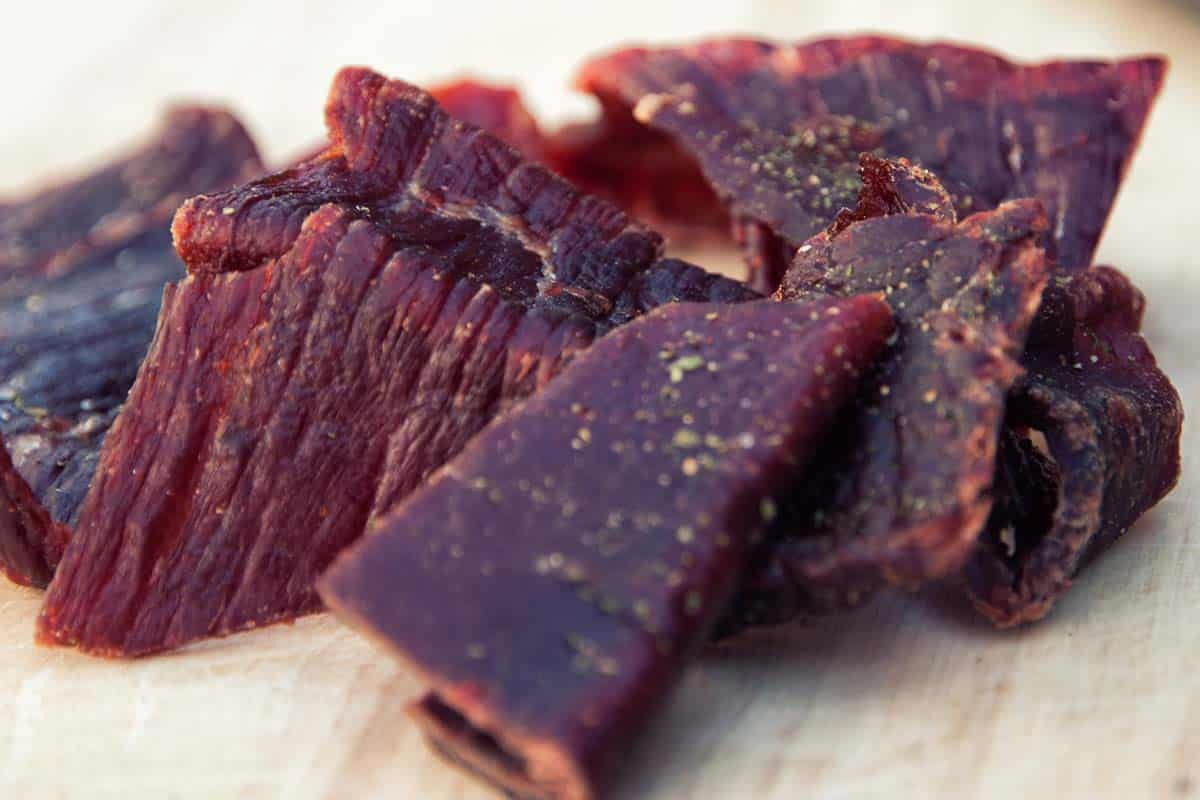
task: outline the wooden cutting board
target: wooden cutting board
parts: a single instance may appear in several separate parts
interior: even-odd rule
[[[997,634],[963,610],[951,587],[883,599],[858,613],[762,638],[746,648],[713,652],[695,665],[622,772],[618,798],[828,798],[1200,797],[1200,535],[1196,530],[1196,434],[1188,426],[1182,485],[1085,576],[1045,624]],[[320,133],[319,110],[329,77],[340,63],[364,63],[418,81],[467,69],[524,80],[542,110],[558,117],[575,108],[562,86],[580,56],[632,38],[683,38],[721,30],[757,30],[779,38],[863,27],[979,41],[1026,57],[1167,51],[1175,62],[1170,82],[1102,247],[1102,258],[1129,271],[1150,296],[1147,332],[1193,416],[1200,385],[1200,273],[1195,261],[1200,161],[1192,149],[1200,121],[1200,27],[1182,2],[860,3],[649,4],[620,0],[584,7],[545,0],[525,6],[467,2],[434,10],[361,2],[279,5],[214,2],[189,7],[133,0],[69,11],[48,3],[5,13],[9,37],[0,58],[6,113],[0,136],[0,193],[78,163],[142,131],[167,96],[230,98],[258,132],[270,157],[281,158],[304,147]],[[437,800],[491,796],[429,755],[402,711],[418,684],[366,643],[325,615],[134,663],[111,663],[33,647],[31,635],[39,594],[0,584],[0,793],[16,798],[395,798]]]

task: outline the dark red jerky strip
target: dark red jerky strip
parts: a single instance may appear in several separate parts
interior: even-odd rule
[[[144,231],[149,220],[164,225],[184,199],[199,192],[222,188],[258,175],[262,169],[253,143],[240,123],[227,112],[199,107],[181,107],[170,110],[160,129],[147,144],[87,176],[42,191],[26,199],[12,203],[0,217],[0,282],[14,277],[62,273],[79,261],[94,257],[98,250],[121,246],[132,236]]]
[[[345,555],[322,581],[322,595],[335,611],[417,669],[433,689],[413,710],[437,748],[502,789],[530,798],[592,798],[609,782],[625,749],[671,686],[727,601],[774,508],[771,496],[804,470],[826,428],[883,345],[891,326],[886,304],[867,296],[808,304],[678,305],[658,310],[613,332],[583,354],[554,382],[490,427],[379,524],[378,530]]]
[[[1139,516],[1165,496],[1176,484],[1180,470],[1180,439],[1183,415],[1181,400],[1139,332],[1145,298],[1123,274],[1104,266],[1054,280],[1048,288],[1023,361],[1028,373],[1011,394],[1008,423],[1015,439],[1005,460],[1014,478],[998,484],[997,508],[965,572],[974,605],[999,626],[1011,626],[1043,617],[1087,562],[1118,539]],[[1035,430],[1044,438],[1045,452],[1030,443]]]
[[[467,79],[432,87],[428,92],[451,117],[485,130],[516,149],[528,160],[544,164],[550,162],[549,145],[532,115],[524,105],[518,92],[511,87],[495,86]]]
[[[110,433],[80,523],[47,596],[39,626],[41,640],[77,646],[100,655],[138,655],[318,610],[313,581],[338,551],[360,534],[375,503],[408,490],[458,449],[511,397],[528,393],[594,334],[582,319],[549,320],[526,314],[485,284],[446,275],[433,257],[396,248],[382,233],[328,205],[309,217],[290,252],[266,268],[238,273],[192,276],[168,293],[157,336],[121,415]]]
[[[754,573],[718,633],[728,634],[748,625],[776,623],[802,612],[820,612],[855,605],[884,584],[911,587],[958,570],[970,553],[991,509],[990,489],[1006,393],[1021,372],[1017,362],[1046,279],[1046,262],[1038,241],[1046,223],[1038,201],[1014,201],[956,224],[930,215],[900,214],[859,221],[833,235],[823,234],[804,245],[776,297],[786,301],[883,291],[897,318],[896,334],[888,352],[865,382],[857,403],[842,415],[819,461],[823,469],[791,494],[772,533],[771,553]],[[860,210],[883,205],[865,197]]]
[[[697,268],[658,259],[659,238],[607,204],[584,196],[544,169],[525,164],[513,150],[476,128],[452,121],[420,89],[353,68],[337,76],[327,111],[333,148],[323,156],[233,191],[192,199],[180,209],[173,229],[191,276],[169,291],[152,348],[103,451],[95,482],[39,620],[38,639],[109,656],[144,654],[293,617],[320,608],[313,582],[338,551],[360,536],[370,515],[384,512],[455,454],[493,417],[546,382],[599,332],[640,312],[651,302],[719,295],[730,281],[702,276]],[[673,293],[660,286],[661,276],[673,274]]]
[[[751,243],[752,285],[770,290],[781,277],[795,248],[830,223],[840,207],[854,207],[857,187],[850,170],[837,168],[837,152],[853,130],[863,135],[859,147],[886,155],[908,157],[938,175],[951,194],[960,216],[995,207],[1005,200],[1033,196],[1042,201],[1051,222],[1046,243],[1048,255],[1067,267],[1088,267],[1119,185],[1166,73],[1164,58],[1141,58],[1115,62],[1054,62],[1019,66],[988,52],[946,44],[920,44],[869,35],[788,45],[738,39],[716,40],[678,48],[628,49],[588,62],[577,79],[578,86],[600,98],[606,114],[636,119],[668,135],[695,160],[741,224],[738,238]]]
[[[13,206],[0,227],[0,247],[10,259],[0,271],[0,451],[0,568],[14,582],[44,587],[61,555],[90,483],[103,438],[125,397],[153,335],[164,283],[184,275],[167,230],[174,205],[199,189],[219,189],[262,170],[254,148],[241,126],[226,112],[201,108],[180,108],[171,112],[154,138],[133,155],[78,180],[47,190]]]

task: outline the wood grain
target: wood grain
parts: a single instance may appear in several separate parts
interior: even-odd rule
[[[715,651],[699,662],[631,757],[621,779],[620,800],[796,797],[1075,798],[1200,797],[1200,536],[1196,529],[1196,434],[1187,425],[1183,484],[1084,577],[1045,624],[1014,632],[994,633],[965,612],[950,587],[879,601],[859,613],[760,638],[749,648]],[[319,133],[320,108],[330,75],[342,63],[365,63],[416,81],[468,71],[524,80],[541,111],[557,119],[587,106],[566,92],[567,75],[584,54],[630,39],[679,39],[722,30],[757,30],[780,37],[862,28],[977,41],[1027,57],[1166,51],[1175,61],[1168,87],[1104,241],[1100,257],[1129,271],[1150,296],[1147,331],[1166,369],[1177,380],[1190,419],[1200,418],[1200,280],[1194,242],[1200,162],[1190,151],[1200,120],[1200,26],[1184,4],[1164,2],[846,3],[650,4],[619,0],[587,7],[543,1],[519,8],[468,0],[433,13],[418,4],[339,3],[247,4],[218,0],[203,5],[113,1],[64,23],[59,5],[26,4],[5,19],[12,34],[0,54],[8,123],[0,129],[0,194],[82,163],[144,129],[167,97],[230,99],[252,124],[275,159],[301,149]],[[298,800],[380,797],[444,800],[490,796],[431,757],[402,712],[418,684],[334,620],[322,616],[135,663],[111,663],[34,647],[30,638],[39,595],[0,585],[0,792],[14,798],[274,798]]]

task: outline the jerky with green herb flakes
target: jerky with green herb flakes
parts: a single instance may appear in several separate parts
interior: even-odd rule
[[[1139,332],[1145,298],[1124,275],[1111,268],[1099,267],[1055,279],[1048,287],[1023,360],[1027,373],[1010,394],[1009,425],[1013,439],[999,465],[1008,478],[997,482],[996,508],[965,573],[974,605],[999,626],[1006,627],[1042,618],[1090,560],[1118,539],[1138,517],[1166,495],[1176,485],[1180,470],[1180,439],[1183,414],[1180,398]]]
[[[142,655],[320,610],[314,582],[339,551],[361,535],[370,516],[387,510],[457,452],[492,418],[545,383],[596,336],[655,302],[725,296],[727,281],[660,258],[661,238],[606,202],[586,196],[482,130],[451,119],[423,90],[351,67],[336,77],[326,113],[332,144],[327,152],[277,175],[185,202],[174,219],[175,242],[190,275],[166,292],[157,335],[100,456],[93,484],[39,617],[38,640],[109,656]]]
[[[761,302],[739,305],[681,304],[662,308],[610,334],[580,356],[553,382],[486,430],[338,561],[321,582],[322,595],[337,613],[417,669],[433,688],[412,710],[437,748],[460,765],[521,798],[595,798],[610,780],[626,747],[676,680],[686,660],[704,643],[714,618],[723,609],[775,508],[772,496],[805,472],[820,439],[879,351],[892,327],[887,305],[873,296],[796,304]]]
[[[743,39],[714,40],[677,48],[627,49],[590,61],[580,72],[576,85],[598,97],[613,130],[622,131],[636,120],[666,136],[695,161],[733,215],[736,235],[746,248],[753,287],[770,292],[782,277],[796,248],[831,223],[841,207],[854,207],[858,184],[852,169],[859,151],[910,159],[940,176],[961,216],[995,207],[1007,200],[1033,196],[1042,201],[1051,222],[1044,241],[1049,257],[1070,268],[1088,267],[1112,203],[1167,70],[1164,58],[1141,58],[1112,62],[1083,61],[1017,65],[989,52],[947,44],[919,44],[885,37],[861,36],[784,45]]]
[[[197,107],[173,109],[151,141],[133,154],[80,179],[44,191],[11,206],[0,224],[0,568],[13,582],[45,587],[66,544],[91,481],[103,439],[119,410],[154,333],[164,284],[185,274],[172,245],[168,222],[177,202],[198,190],[219,190],[262,171],[254,146],[241,125],[225,111]]]
[[[904,213],[880,216],[833,228],[802,246],[776,297],[787,301],[882,292],[896,314],[896,333],[888,351],[864,383],[857,402],[841,416],[818,461],[823,467],[783,502],[768,556],[751,575],[741,596],[717,631],[727,635],[749,625],[776,623],[802,612],[820,612],[856,604],[884,584],[914,586],[961,568],[992,508],[990,490],[1006,393],[1022,371],[1017,362],[1046,280],[1046,260],[1038,243],[1047,221],[1037,200],[1012,201],[956,224],[944,216]],[[886,182],[867,179],[856,217],[890,208]]]

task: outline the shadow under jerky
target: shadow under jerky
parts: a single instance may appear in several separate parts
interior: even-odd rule
[[[735,235],[746,252],[752,287],[773,292],[799,245],[825,228],[840,208],[854,206],[859,185],[852,169],[859,151],[910,159],[935,173],[949,191],[959,216],[996,207],[1007,200],[1034,196],[1043,202],[1050,223],[1045,243],[1049,258],[1069,268],[1088,266],[1167,66],[1162,58],[1145,58],[1114,62],[1052,62],[1024,67],[984,51],[945,44],[923,45],[884,37],[852,37],[789,45],[737,39],[716,40],[678,48],[627,49],[590,61],[580,72],[576,84],[600,99],[614,148],[635,149],[638,139],[628,129],[642,122],[656,141],[664,134],[682,151],[660,157],[669,164],[691,157],[731,212]],[[648,181],[652,171],[629,159],[624,182]]]
[[[853,606],[883,585],[915,586],[958,570],[971,551],[990,510],[995,456],[1007,391],[1022,371],[1017,362],[1046,280],[1047,265],[1039,241],[1047,223],[1037,200],[1013,201],[955,224],[949,208],[941,216],[908,212],[900,198],[910,180],[927,187],[928,175],[901,163],[885,164],[865,155],[863,196],[857,210],[803,246],[775,298],[794,301],[882,292],[896,315],[896,331],[888,351],[866,380],[855,404],[842,415],[819,459],[822,468],[783,503],[767,555],[720,626],[719,634],[731,634],[748,625],[779,623],[796,614]],[[922,202],[921,208],[938,210],[938,203]]]
[[[322,595],[338,613],[418,669],[433,691],[413,709],[435,745],[452,760],[522,798],[593,798],[611,778],[623,751],[676,680],[687,657],[703,644],[776,509],[772,496],[802,474],[833,419],[879,351],[892,328],[887,306],[876,297],[862,296],[803,304],[753,303],[731,306],[684,304],[660,309],[610,334],[576,359],[560,377],[486,430],[339,561],[322,581]]]
[[[1061,276],[1049,284],[1023,359],[1027,372],[1010,395],[1008,417],[1009,441],[1000,458],[996,509],[965,572],[973,604],[998,625],[1009,626],[1039,619],[1047,613],[1085,563],[1119,538],[1131,524],[1173,488],[1180,473],[1180,442],[1183,414],[1181,400],[1139,332],[1145,299],[1123,274],[1105,266]]]
[[[659,302],[750,294],[739,284],[660,257],[660,238],[605,202],[588,197],[483,131],[450,119],[424,91],[362,69],[345,69],[336,77],[326,112],[331,148],[294,168],[227,192],[192,199],[178,211],[173,232],[190,277],[168,290],[155,343],[102,452],[96,480],[39,618],[38,639],[111,656],[144,654],[313,612],[321,607],[312,583],[338,552],[361,534],[370,515],[388,510],[507,406],[541,386],[597,335]]]
[[[199,191],[221,189],[262,171],[253,144],[242,127],[228,113],[200,108],[174,109],[149,144],[129,156],[82,179],[46,190],[9,208],[0,224],[0,569],[17,583],[46,586],[69,538],[94,472],[102,441],[125,398],[153,336],[164,284],[185,274],[170,240],[169,219],[179,201]]]

